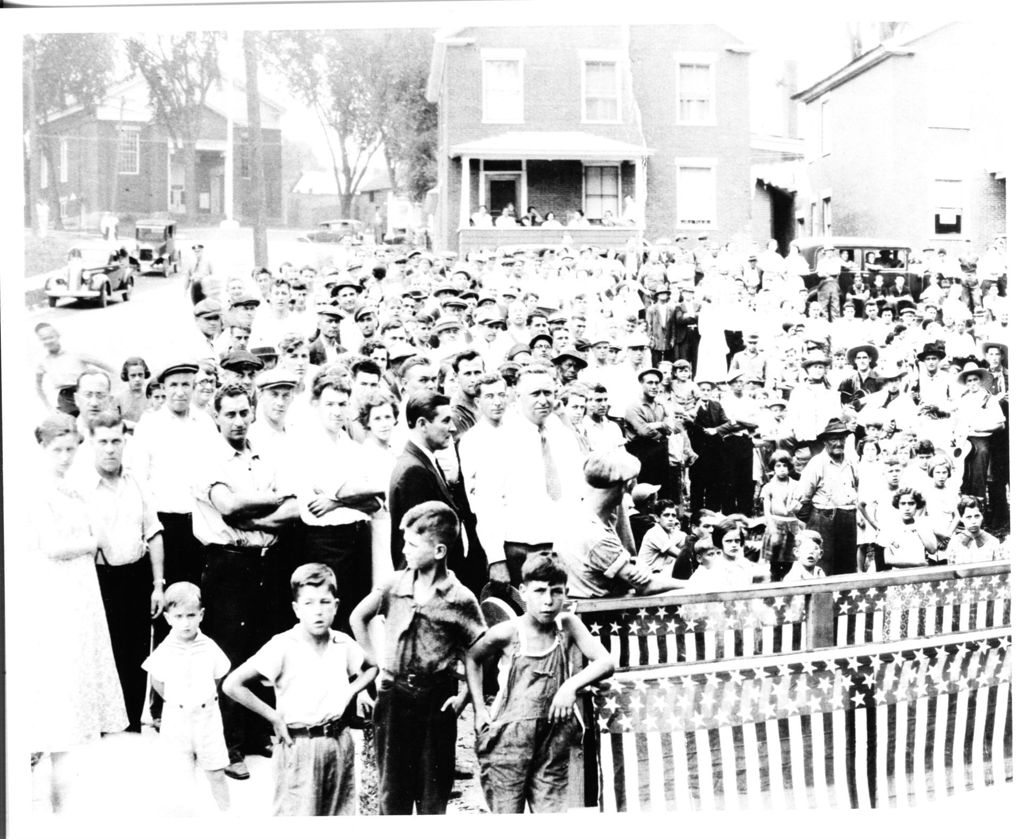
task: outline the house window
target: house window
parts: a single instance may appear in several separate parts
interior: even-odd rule
[[[65,221],[68,217],[68,197],[60,197],[59,200],[59,208],[60,218]]]
[[[118,175],[139,175],[139,151],[140,135],[138,129],[120,129],[118,136]]]
[[[822,199],[822,225],[823,235],[830,236],[832,232],[832,214],[831,197],[826,197]]]
[[[716,163],[710,160],[680,159],[677,163],[677,227],[686,228],[712,228],[716,226]]]
[[[951,180],[935,179],[934,184],[934,235],[963,235],[963,205],[962,180]]]
[[[67,138],[61,138],[59,145],[59,170],[58,174],[60,183],[67,183],[68,179],[68,142]]]
[[[583,122],[617,122],[621,120],[620,105],[620,90],[617,61],[609,60],[588,60],[583,62]]]
[[[681,124],[711,125],[715,123],[714,100],[714,65],[710,55],[690,55],[682,54],[677,56],[677,122]]]
[[[823,156],[831,153],[831,137],[830,114],[829,103],[827,99],[822,99],[819,124],[820,132],[820,145],[821,155]]]
[[[810,233],[811,236],[817,236],[819,232],[818,216],[817,211],[817,202],[811,202],[809,207],[810,225],[811,228]]]
[[[45,190],[48,186],[49,178],[49,166],[48,159],[45,154],[40,154],[40,188]]]
[[[483,53],[483,123],[523,123],[523,56],[520,50],[490,50]]]
[[[584,215],[591,221],[601,221],[606,211],[611,211],[613,216],[617,218],[619,214],[619,166],[586,166],[584,170]]]

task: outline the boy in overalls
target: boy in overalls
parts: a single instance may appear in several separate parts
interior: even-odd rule
[[[522,567],[523,582],[520,587],[526,614],[493,627],[468,651],[467,678],[475,714],[477,733],[476,750],[481,769],[481,784],[489,807],[493,813],[522,813],[527,803],[533,813],[564,812],[567,808],[568,766],[571,747],[581,734],[575,706],[578,690],[612,674],[615,662],[576,615],[562,613],[567,591],[567,572],[559,558],[543,554],[529,559]],[[500,653],[499,693],[490,709],[485,706],[483,690],[484,664]],[[589,663],[580,672],[570,676],[569,650],[574,643]]]

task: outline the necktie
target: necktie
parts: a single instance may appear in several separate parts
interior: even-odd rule
[[[552,454],[550,445],[547,439],[543,425],[539,429],[541,445],[541,450],[544,468],[545,482],[547,494],[551,499],[556,501],[560,499],[561,495],[561,487],[559,478]]]

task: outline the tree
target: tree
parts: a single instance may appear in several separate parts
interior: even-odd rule
[[[111,35],[97,34],[52,33],[25,37],[23,48],[25,75],[23,110],[28,138],[26,150],[29,170],[28,198],[32,226],[36,226],[36,209],[40,178],[40,155],[45,156],[51,173],[56,174],[56,142],[59,138],[46,129],[46,119],[74,104],[82,105],[88,112],[102,99],[112,81],[114,72],[114,41]],[[57,191],[50,189],[48,195],[55,226],[60,226]]]
[[[268,262],[266,194],[265,181],[264,148],[262,134],[261,109],[258,78],[258,51],[257,36],[255,32],[247,31],[243,33],[243,46],[246,80],[246,87],[248,132],[247,136],[253,206],[253,239],[254,261],[257,266],[266,266]]]
[[[429,64],[431,41],[425,32],[381,31],[270,32],[265,53],[296,96],[314,111],[324,132],[331,153],[341,215],[350,217],[352,201],[374,155],[383,149],[393,187],[424,193],[432,184],[436,143],[436,108],[425,100],[424,94]]]
[[[207,95],[215,82],[219,81],[218,48],[225,34],[217,32],[189,32],[185,34],[130,37],[124,41],[131,66],[147,81],[149,98],[156,120],[164,126],[183,154],[186,207],[187,217],[192,218],[198,215],[198,197],[196,187],[196,144],[200,136]]]
[[[436,104],[429,102],[425,95],[432,45],[430,34],[420,30],[391,32],[382,64],[377,70],[378,85],[379,123],[384,140],[384,151],[386,163],[393,188],[419,201],[436,183],[437,111]]]

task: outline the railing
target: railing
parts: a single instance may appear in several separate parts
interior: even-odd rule
[[[619,667],[639,667],[772,654],[883,641],[1009,625],[1009,562],[1001,562],[840,576],[799,584],[774,583],[744,590],[576,601],[576,613],[614,656]]]
[[[1011,676],[1008,629],[1000,629],[808,654],[804,653],[625,672],[597,692],[594,701],[600,782],[588,801],[607,811],[789,807],[882,807],[918,803],[1012,780]]]
[[[552,229],[536,227],[495,228],[475,227],[463,228],[458,231],[458,252],[462,258],[470,252],[483,249],[494,250],[498,248],[511,249],[521,246],[531,248],[542,246],[558,247],[569,237],[572,243],[571,247],[578,248],[586,245],[601,248],[625,249],[630,240],[637,240],[642,237],[642,230],[634,227],[615,227],[594,226],[585,228],[574,228]]]
[[[583,698],[589,727],[582,747],[574,753],[569,780],[573,803],[611,810],[666,810],[682,808],[829,806],[875,807],[915,803],[1011,779],[1009,562],[834,577],[797,585],[778,583],[740,591],[578,601],[575,612],[614,654],[620,671]]]

